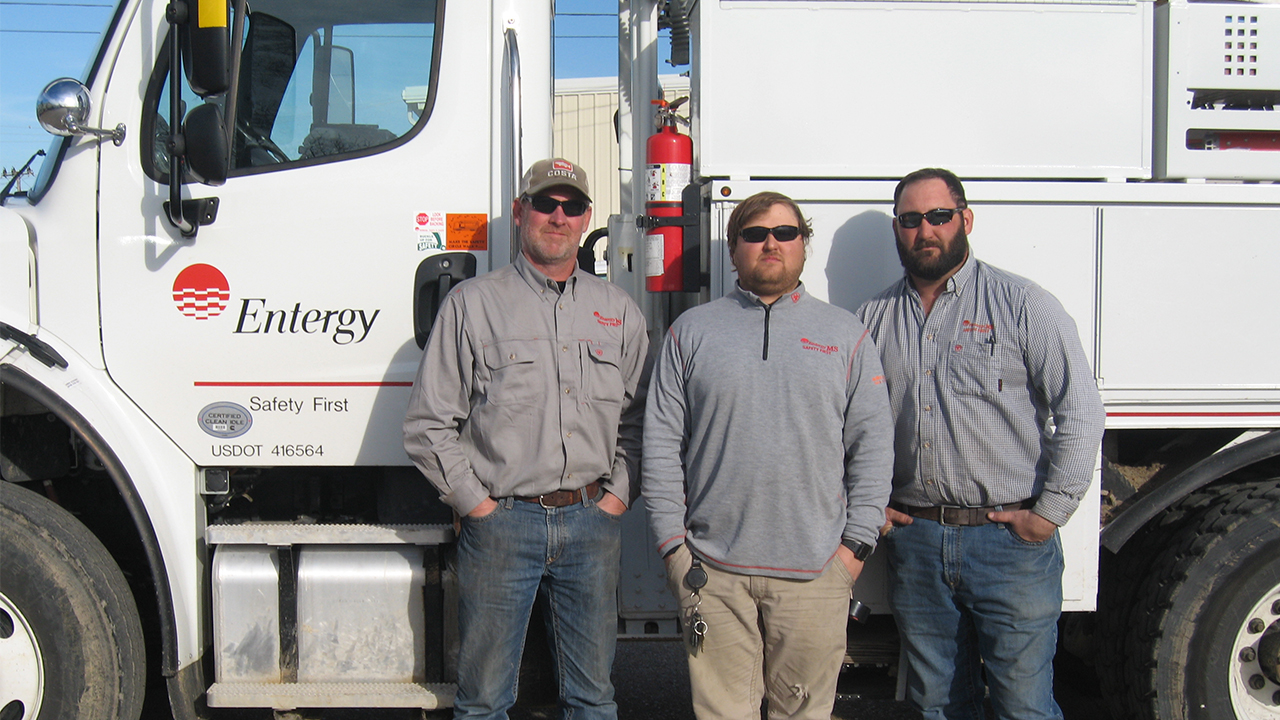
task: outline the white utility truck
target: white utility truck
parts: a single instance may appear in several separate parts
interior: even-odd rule
[[[0,228],[0,716],[7,720],[135,720],[145,697],[168,697],[176,720],[311,708],[438,708],[451,704],[455,639],[451,517],[404,455],[399,426],[436,301],[459,280],[506,265],[514,254],[509,214],[516,180],[533,160],[552,155],[552,3],[508,0],[122,0],[82,78],[50,84],[37,111],[57,136],[28,192],[4,194]],[[851,309],[900,276],[889,223],[895,179],[922,166],[948,167],[965,180],[976,216],[975,254],[1045,285],[1075,317],[1109,416],[1095,484],[1063,536],[1068,555],[1062,649],[1095,667],[1117,718],[1280,718],[1280,362],[1280,334],[1270,318],[1280,261],[1280,4],[1170,0],[623,0],[619,6],[621,211],[608,222],[608,275],[640,302],[657,337],[680,310],[721,295],[733,284],[722,228],[735,203],[764,188],[796,197],[816,230],[803,280],[814,294]],[[690,75],[691,184],[673,198],[683,238],[659,258],[645,207],[651,179],[644,148],[655,127],[659,26],[671,27],[675,59]],[[675,635],[675,613],[640,510],[629,513],[618,627],[624,635]],[[880,565],[874,559],[857,590],[873,618],[850,628],[849,663],[890,666],[898,661]],[[648,292],[646,271],[679,266],[682,291]]]

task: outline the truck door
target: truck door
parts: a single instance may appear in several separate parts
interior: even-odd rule
[[[119,49],[113,77],[141,79],[113,81],[103,104],[106,115],[142,119],[124,149],[103,148],[100,174],[100,253],[102,342],[110,376],[200,465],[406,464],[399,429],[419,354],[412,319],[415,268],[426,259],[449,250],[473,253],[480,273],[492,268],[488,219],[507,212],[491,196],[491,21],[487,3],[450,3],[447,15],[442,0],[254,0],[248,8],[236,100],[218,99],[235,118],[229,177],[219,188],[188,183],[183,198],[212,199],[200,211],[212,221],[185,239],[166,221],[168,69],[163,3],[144,3],[137,12],[156,14],[154,22],[136,22]],[[187,110],[202,101],[183,88]]]

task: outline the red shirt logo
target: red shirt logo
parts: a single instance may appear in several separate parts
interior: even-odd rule
[[[975,332],[981,334],[989,333],[993,331],[995,325],[991,324],[979,324],[965,319],[962,323],[962,332]]]
[[[619,318],[611,318],[603,316],[597,311],[593,313],[599,324],[610,327],[620,327],[623,321]]]
[[[814,342],[806,338],[801,338],[802,349],[815,351],[830,355],[835,353],[839,350],[838,346],[832,345],[826,345]]]

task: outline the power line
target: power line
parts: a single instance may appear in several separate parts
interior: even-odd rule
[[[113,8],[115,5],[104,3],[82,3],[60,2],[30,2],[15,0],[0,0],[0,5],[21,6],[46,7],[84,7],[107,8]]]
[[[100,31],[73,31],[41,30],[13,29],[0,28],[0,33],[14,33],[37,34],[66,34],[89,35],[100,36]]]
[[[617,34],[611,35],[562,35],[556,34],[555,39],[617,39]]]

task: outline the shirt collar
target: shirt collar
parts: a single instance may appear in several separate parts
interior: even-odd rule
[[[802,281],[796,288],[778,298],[774,303],[774,307],[799,303],[807,294]],[[735,281],[735,293],[741,303],[745,306],[768,306],[754,293],[744,289]]]
[[[560,292],[558,283],[550,278],[534,266],[521,251],[513,263],[517,271],[526,282],[533,290],[541,295],[544,290],[551,290],[558,296]],[[576,300],[576,284],[579,278],[588,275],[580,267],[575,265],[575,269],[567,281],[564,292]]]
[[[976,273],[977,260],[973,255],[972,249],[970,250],[966,259],[960,270],[947,280],[947,291],[959,294],[963,294],[964,289],[970,286]]]

